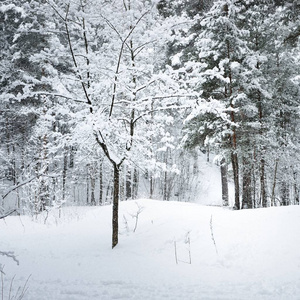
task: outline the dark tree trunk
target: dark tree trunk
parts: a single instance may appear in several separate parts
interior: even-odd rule
[[[99,169],[99,205],[102,205],[103,203],[103,162],[101,159]]]
[[[126,168],[126,182],[125,187],[126,191],[125,196],[126,200],[129,199],[133,198],[132,191],[132,181],[131,170]]]
[[[240,204],[239,187],[239,170],[237,153],[232,152],[231,155],[232,164],[234,181],[235,195],[235,201],[234,208],[238,210],[239,208],[240,210]]]
[[[87,188],[86,191],[86,202],[88,206],[89,203],[89,174],[87,174],[86,181]]]
[[[138,188],[138,172],[136,168],[134,168],[133,175],[132,191],[132,199],[136,199],[137,198]]]
[[[242,208],[244,209],[253,208],[252,189],[251,170],[249,160],[247,160],[244,156],[243,161],[243,187],[242,204]]]
[[[260,184],[261,192],[260,190],[261,203],[262,207],[267,207],[268,203],[267,202],[267,198],[265,182],[265,161],[263,157],[264,148],[263,147],[260,151],[260,153],[262,156],[260,162]],[[263,113],[262,100],[262,96],[260,91],[258,91],[257,94],[258,99],[257,97],[258,112],[258,116],[260,125],[259,133],[263,138]],[[259,69],[259,63],[257,63],[257,69]]]
[[[12,148],[12,159],[11,163],[12,167],[12,176],[13,184],[16,185],[17,183],[17,177],[16,173],[17,175],[16,162],[16,154],[15,145],[13,145]]]
[[[167,200],[167,183],[168,179],[167,175],[167,171],[165,171],[164,174],[164,178],[163,193],[163,200]]]
[[[73,145],[70,149],[70,155],[69,153],[70,157],[69,162],[69,167],[72,168],[74,167],[74,159],[76,150],[74,146]]]
[[[208,144],[207,149],[207,162],[211,161],[210,160],[210,149]]]
[[[275,206],[275,191],[277,179],[278,162],[278,159],[276,159],[274,171],[274,176],[272,188],[271,202],[271,206]]]
[[[256,172],[255,168],[252,168],[252,176],[253,192],[253,208],[257,208],[257,193],[256,195],[257,191],[256,187],[257,183],[256,176],[255,172]]]
[[[266,207],[268,206],[267,199],[266,189],[265,182],[265,160],[263,159],[261,159],[261,172],[260,176],[261,190],[261,199],[262,207]]]
[[[288,206],[289,204],[289,186],[287,182],[285,181],[284,180],[281,184],[281,202],[283,206]]]
[[[95,187],[96,181],[95,174],[93,173],[90,179],[91,183],[91,205],[95,205],[94,206],[96,205],[95,194]]]
[[[168,201],[169,200],[168,197],[168,188],[169,180],[170,180],[169,178],[167,169],[168,165],[168,156],[169,150],[167,149],[165,153],[165,157],[164,161],[166,168],[165,172],[164,170],[164,174],[163,191],[163,199],[164,201]]]
[[[111,193],[112,195],[111,190],[111,184],[108,184],[106,190],[105,202],[108,203],[112,203],[112,200]]]
[[[224,206],[228,206],[229,202],[228,188],[227,165],[225,160],[224,157],[221,161],[220,170],[221,170],[221,174],[222,192],[222,205]]]
[[[65,200],[66,188],[66,179],[68,164],[68,154],[67,149],[65,146],[64,151],[63,165],[62,182],[62,198],[63,202]]]
[[[46,182],[45,178],[42,178],[40,182],[40,212],[44,211],[46,208],[46,206],[50,206],[50,200],[49,202],[50,197],[49,190],[48,182]],[[48,139],[47,135],[44,135],[42,139],[42,168],[44,172],[44,174],[48,174],[49,169],[48,160],[48,148],[47,150],[48,143]]]
[[[154,191],[154,180],[152,174],[150,174],[150,178],[149,182],[150,188],[150,199],[154,198],[153,197]]]
[[[234,181],[235,193],[235,201],[234,208],[236,209],[240,209],[239,180],[239,168],[237,150],[237,135],[235,126],[233,126],[232,129],[233,133],[230,139],[231,145],[231,157],[233,172]],[[229,84],[225,86],[225,97],[229,97],[227,98],[230,99],[230,108],[231,106],[232,110],[230,113],[230,117],[232,124],[235,124],[235,119],[234,104],[231,98],[233,94],[233,83],[232,76],[233,76],[231,68],[229,67],[226,71],[228,79],[229,79]],[[231,60],[231,48],[230,41],[228,40],[226,41],[227,51],[227,57],[230,62]],[[228,11],[225,13],[228,14]]]
[[[112,223],[112,248],[114,248],[118,243],[118,220],[119,200],[119,187],[120,173],[119,166],[115,163],[113,164],[114,170],[114,174],[113,172],[114,180],[114,185],[113,200],[113,204]]]
[[[293,172],[294,180],[294,204],[299,205],[299,187],[297,181],[297,172],[295,171]]]

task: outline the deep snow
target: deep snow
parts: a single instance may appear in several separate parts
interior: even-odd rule
[[[8,299],[9,288],[12,276],[16,275],[13,285],[14,293],[18,286],[23,286],[27,278],[31,274],[25,299],[35,300],[134,299],[300,299],[300,237],[299,233],[300,221],[300,207],[296,206],[237,211],[216,207],[202,206],[194,203],[168,202],[150,200],[127,201],[120,204],[120,237],[119,244],[115,249],[111,250],[111,207],[71,207],[62,209],[60,218],[57,210],[50,213],[45,223],[45,215],[34,217],[8,217],[0,222],[0,251],[14,251],[20,263],[19,267],[13,260],[0,256],[0,262],[5,265],[4,288],[4,300]],[[140,206],[144,209],[139,215],[136,232],[132,232],[135,226],[135,215]],[[210,227],[211,219],[218,255],[213,242]],[[176,264],[174,240],[176,245],[178,264]],[[189,264],[189,252],[191,256],[191,264]]]

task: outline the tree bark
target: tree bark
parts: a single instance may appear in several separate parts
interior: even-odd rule
[[[297,171],[293,171],[294,183],[294,204],[299,205],[299,187],[297,183]]]
[[[86,189],[86,203],[88,206],[89,202],[89,175],[87,172],[86,181],[86,186],[87,184]]]
[[[118,243],[118,220],[119,200],[119,187],[120,171],[119,166],[115,163],[113,163],[114,173],[113,172],[114,180],[114,185],[113,200],[113,204],[112,223],[112,248],[114,248]]]
[[[39,212],[41,212],[45,210],[47,205],[48,207],[50,204],[49,198],[50,198],[48,182],[47,183],[44,177],[42,177],[40,182],[39,197]],[[48,153],[48,138],[46,134],[45,134],[42,139],[42,146],[41,161],[42,159],[41,166],[41,170],[42,168],[44,174],[47,174],[49,170]],[[44,109],[44,113],[46,113],[45,108]]]
[[[286,180],[287,179],[283,178],[283,181],[282,181],[280,190],[281,194],[281,202],[283,206],[288,206],[290,204],[289,197],[290,199],[289,185]]]
[[[132,199],[136,199],[137,198],[138,190],[138,181],[139,177],[138,174],[138,170],[135,168],[134,167],[133,174],[132,190]]]
[[[150,175],[149,183],[150,189],[150,199],[153,199],[154,189],[154,180],[151,172]]]
[[[267,199],[266,189],[265,182],[265,160],[263,159],[261,159],[261,172],[260,176],[261,188],[261,199],[262,207],[266,207],[268,206]]]
[[[102,205],[103,203],[103,162],[101,159],[99,169],[99,205]]]
[[[240,209],[240,203],[239,186],[239,170],[237,153],[233,152],[232,151],[231,156],[232,164],[234,181],[235,193],[235,201],[234,208],[238,210]]]
[[[125,187],[126,191],[125,196],[126,200],[133,198],[132,191],[132,180],[131,169],[129,168],[125,168],[125,174],[126,182]]]
[[[274,176],[272,188],[271,204],[271,206],[275,206],[275,191],[277,179],[277,175],[278,163],[278,159],[276,159],[274,172]]]
[[[68,164],[68,151],[67,147],[64,147],[63,161],[63,165],[62,180],[62,198],[63,202],[65,200],[66,188],[66,179]]]
[[[228,187],[227,167],[226,162],[224,158],[222,158],[220,167],[221,173],[222,192],[222,205],[224,206],[228,206],[229,202]]]
[[[231,157],[233,172],[234,181],[235,193],[235,201],[234,208],[236,209],[240,209],[240,202],[239,181],[239,168],[237,150],[237,137],[236,128],[234,127],[232,128],[233,132],[231,138]],[[230,113],[230,118],[232,123],[235,124],[235,120],[234,105],[232,99],[230,99],[233,93],[233,89],[232,72],[230,66],[227,71],[228,72],[228,76],[229,82],[228,86],[225,86],[225,96],[229,98],[230,100],[230,108],[231,106],[232,110]],[[227,39],[227,57],[229,61],[231,60],[231,56],[230,43]]]
[[[96,179],[95,176],[97,174],[92,173],[94,174],[91,174],[90,178],[91,184],[91,205],[95,206],[96,205],[95,192]]]
[[[243,158],[243,187],[242,204],[242,208],[244,209],[253,208],[252,189],[251,170],[250,166],[249,168],[250,163],[248,159],[244,157]]]

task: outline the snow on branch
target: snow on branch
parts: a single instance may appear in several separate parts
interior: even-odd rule
[[[5,256],[12,259],[16,262],[17,265],[19,265],[19,261],[16,257],[14,253],[15,252],[9,251],[0,251],[0,255]]]
[[[18,210],[14,209],[10,211],[6,213],[5,213],[2,215],[0,215],[0,219],[3,219],[8,216],[15,212],[18,212],[16,211]]]
[[[6,198],[10,193],[23,186],[31,182],[40,177],[47,177],[54,178],[58,176],[54,175],[46,175],[42,173],[40,173],[24,181],[20,182],[13,186],[9,189],[2,195],[0,195],[0,199],[2,200]],[[1,220],[1,215],[0,218]]]
[[[0,197],[2,200],[6,198],[9,194],[20,187],[29,183],[34,180],[38,177],[42,175],[40,174],[35,176],[34,176],[30,178],[29,179],[15,185],[6,192],[1,196]]]
[[[123,56],[124,45],[125,46],[130,49],[130,47],[127,43],[127,41],[130,37],[137,26],[144,17],[145,15],[149,13],[149,11],[146,11],[146,12],[142,14],[138,20],[136,21],[135,25],[133,25],[128,33],[125,38],[122,38],[121,34],[120,33],[117,29],[106,17],[102,15],[102,17],[111,29],[116,32],[121,41],[121,47],[119,52],[117,64],[115,74],[115,78],[113,86],[113,90],[110,108],[109,117],[113,116],[112,115],[114,105],[115,101],[115,98],[117,87],[118,76],[121,65],[121,60]]]
[[[81,99],[76,99],[72,97],[56,93],[42,92],[34,92],[34,95],[36,95],[49,96],[63,98],[68,100],[72,100],[72,101],[86,104],[90,104],[88,102]]]

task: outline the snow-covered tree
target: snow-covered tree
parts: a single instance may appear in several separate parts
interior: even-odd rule
[[[68,54],[73,64],[73,74],[76,78],[76,84],[70,82],[71,90],[66,84],[61,94],[62,97],[69,98],[72,103],[77,103],[75,111],[76,124],[73,129],[76,134],[88,137],[91,143],[96,143],[113,169],[113,236],[112,247],[116,246],[118,242],[118,208],[120,189],[120,172],[122,164],[141,158],[143,153],[148,154],[144,149],[150,148],[151,141],[145,132],[152,130],[160,124],[151,122],[151,112],[167,109],[172,105],[178,88],[177,84],[168,77],[159,73],[159,56],[158,51],[163,44],[164,36],[158,38],[155,31],[161,28],[156,16],[155,5],[149,1],[116,1],[112,3],[102,2],[75,1],[71,3],[62,1],[48,1],[56,20],[56,25],[65,35],[65,39],[69,48]]]

